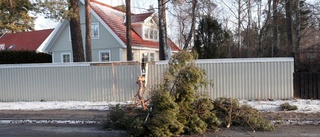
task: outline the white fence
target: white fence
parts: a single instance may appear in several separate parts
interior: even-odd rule
[[[114,63],[82,63],[60,64],[36,64],[0,65],[0,101],[76,101],[127,101],[132,99],[136,93],[138,88],[136,81],[137,77],[141,75],[140,64],[136,62],[118,62]]]
[[[139,63],[135,62],[115,62],[113,63],[82,63],[60,64],[36,64],[0,65],[0,101],[93,101],[127,101],[132,99],[135,95],[138,89],[136,82],[137,77],[141,75],[141,68]],[[213,99],[219,97],[229,97],[241,99],[284,99],[293,98],[293,78],[294,64],[292,58],[272,58],[266,59],[262,58],[260,59],[225,59],[203,60],[197,60],[196,65],[206,71],[207,75],[207,79],[214,81],[214,86],[207,89],[200,89],[203,91],[207,91]],[[168,66],[167,62],[156,62],[148,64],[146,74],[147,86],[149,89],[161,82],[162,74]]]
[[[294,63],[293,58],[246,58],[244,59],[223,59],[201,60],[196,60],[196,66],[204,69],[207,75],[207,80],[213,80],[215,86],[211,87],[209,86],[207,89],[203,88],[201,90],[209,93],[211,98],[226,97],[230,97],[240,99],[284,99],[293,98],[293,81]],[[151,89],[161,81],[162,75],[165,70],[168,66],[168,62],[156,62],[148,65],[146,76],[147,78],[147,86]]]

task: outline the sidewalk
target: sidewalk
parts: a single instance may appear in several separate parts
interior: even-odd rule
[[[75,124],[102,124],[104,120],[108,119],[107,118],[108,112],[107,110],[67,110],[63,109],[65,110],[0,110],[0,122],[1,124],[10,123],[56,123]]]

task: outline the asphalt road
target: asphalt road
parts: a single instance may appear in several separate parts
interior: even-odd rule
[[[206,136],[211,137],[320,137],[320,125],[285,125],[287,126],[283,126],[277,127],[274,131],[268,132],[259,131],[253,132],[253,131],[249,129],[245,129],[240,127],[233,127],[230,129],[221,129],[221,131],[216,133],[207,133]]]
[[[105,129],[102,129],[102,125],[98,124],[89,124],[91,125],[83,124],[0,124],[0,137],[124,137],[128,135],[123,131],[109,131]]]
[[[41,124],[0,124],[0,137],[125,137],[128,135],[123,131],[110,131],[103,129],[101,124]],[[285,126],[277,127],[275,131],[269,132],[263,132],[259,131],[253,132],[249,129],[245,129],[240,127],[233,127],[230,129],[223,129],[219,132],[213,133],[208,133],[202,136],[209,137],[320,137],[320,125],[291,125],[289,126]],[[197,136],[189,136],[192,137],[199,137]]]

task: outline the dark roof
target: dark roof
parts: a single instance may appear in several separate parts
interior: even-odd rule
[[[134,23],[138,22],[142,22],[153,14],[155,13],[143,13],[141,14],[137,14],[131,15],[131,22]]]
[[[16,45],[10,50],[23,50],[36,51],[39,47],[51,33],[54,30],[52,29],[48,29],[46,30],[42,30],[26,32],[11,33],[7,33],[3,35],[0,39],[0,44],[5,44],[5,48],[7,49],[12,45]]]
[[[91,0],[90,6],[98,15],[112,30],[125,44],[126,42],[126,28],[123,22],[124,20],[125,13],[124,12],[104,3],[99,2],[94,0]],[[131,30],[132,37],[132,41],[131,41],[133,46],[153,48],[159,48],[159,42],[147,40],[143,40],[134,30]],[[132,22],[139,22],[144,20],[148,17],[152,15],[154,13],[144,13],[142,14],[132,14],[133,20]],[[176,51],[180,50],[180,48],[170,40],[167,41],[168,45],[170,45],[172,51]]]

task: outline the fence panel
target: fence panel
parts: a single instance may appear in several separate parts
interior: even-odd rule
[[[196,66],[206,71],[208,81],[213,79],[214,85],[213,87],[201,88],[200,91],[204,92],[208,92],[211,98],[226,97],[230,97],[240,99],[287,99],[293,97],[293,81],[294,63],[293,58],[248,58],[244,59],[221,59],[199,60],[196,61]],[[157,84],[159,83],[165,70],[168,66],[167,62],[157,62],[153,63],[149,63],[148,66],[146,75],[147,79],[147,86],[150,90]]]
[[[116,62],[112,63],[81,63],[59,64],[30,64],[8,65],[0,65],[0,101],[76,101],[116,101],[118,102],[131,100],[136,93],[138,88],[136,81],[137,77],[141,75],[140,64],[136,62]]]
[[[320,73],[318,72],[295,72],[294,75],[294,82],[295,88],[294,86],[295,93],[294,91],[294,96],[298,98],[309,99],[320,99]]]

